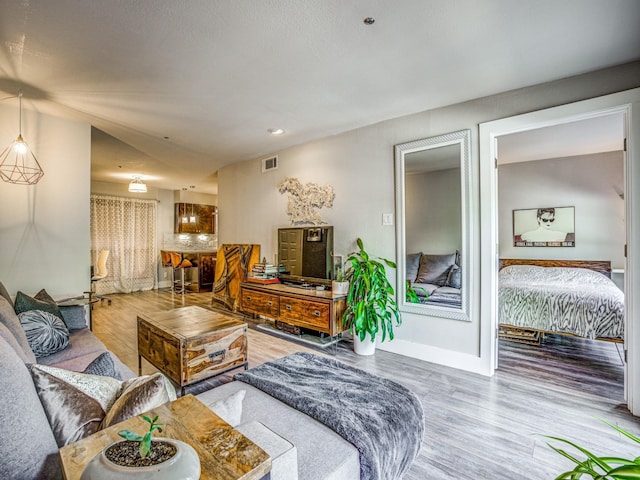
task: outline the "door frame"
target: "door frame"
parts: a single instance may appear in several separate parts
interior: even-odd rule
[[[627,359],[625,366],[625,392],[629,410],[635,415],[640,415],[640,305],[631,294],[640,281],[640,223],[633,220],[640,207],[633,208],[635,196],[640,197],[640,87],[622,92],[479,124],[480,172],[480,257],[485,264],[481,264],[481,302],[480,355],[483,368],[491,374],[495,373],[498,343],[497,296],[498,250],[498,190],[496,170],[496,140],[499,136],[616,113],[623,113],[625,117],[626,152],[624,161],[625,175],[625,212],[627,253],[625,271],[625,355]]]

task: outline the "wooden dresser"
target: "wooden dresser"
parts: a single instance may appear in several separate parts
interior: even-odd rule
[[[246,282],[241,284],[241,295],[240,309],[244,312],[267,317],[283,323],[313,330],[334,336],[344,331],[342,323],[342,316],[346,307],[346,295],[339,295],[327,290],[320,291],[295,287],[282,284],[272,284],[264,285]]]

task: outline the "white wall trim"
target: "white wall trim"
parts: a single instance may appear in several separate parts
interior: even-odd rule
[[[459,369],[486,376],[493,375],[493,371],[488,371],[486,367],[478,356],[458,352],[433,346],[425,345],[395,338],[392,342],[378,343],[377,349],[414,358],[428,362],[453,368]]]
[[[633,200],[640,190],[640,148],[634,148],[640,140],[640,87],[622,92],[481,124],[479,140],[480,147],[481,235],[481,259],[492,259],[489,265],[482,267],[481,276],[481,318],[490,320],[482,323],[480,335],[481,341],[481,362],[483,368],[493,372],[496,367],[497,343],[496,339],[497,317],[498,226],[497,219],[497,180],[494,161],[496,148],[495,139],[502,135],[614,113],[625,113],[627,121],[626,133],[627,151],[625,164],[627,190],[625,194],[628,255],[625,279],[626,291],[626,347],[629,353],[626,383],[630,411],[635,415],[640,415],[640,328],[636,327],[640,321],[634,308],[634,279],[640,270],[640,255],[636,252],[640,241],[640,228],[634,221]]]

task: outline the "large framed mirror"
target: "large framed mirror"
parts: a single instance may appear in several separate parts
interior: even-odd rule
[[[470,321],[470,229],[470,187],[471,183],[470,160],[470,129],[395,145],[397,255],[397,286],[398,304],[401,311],[430,316],[466,321]]]

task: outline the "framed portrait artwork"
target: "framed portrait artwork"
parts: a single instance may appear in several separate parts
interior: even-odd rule
[[[575,247],[575,207],[543,207],[545,208],[523,209],[513,210],[513,234],[515,247]]]

